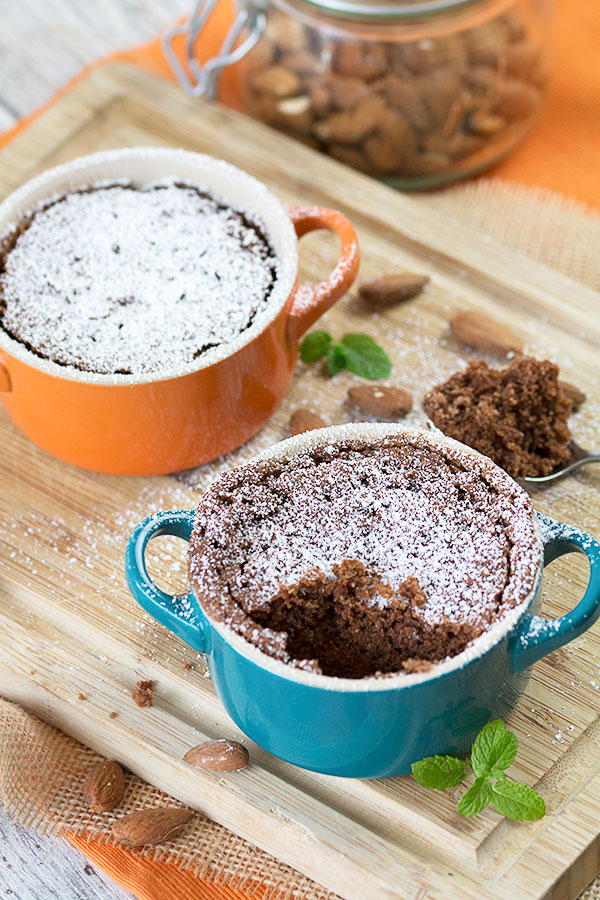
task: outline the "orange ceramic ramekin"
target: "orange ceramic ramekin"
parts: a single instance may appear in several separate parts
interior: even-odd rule
[[[9,415],[30,439],[56,457],[91,470],[120,474],[160,474],[200,465],[239,446],[257,432],[277,408],[287,392],[294,373],[299,338],[352,285],[358,269],[359,253],[354,228],[340,212],[320,207],[284,207],[262,183],[224,161],[178,149],[162,148],[129,148],[92,154],[44,172],[8,197],[0,206],[0,235],[41,200],[81,185],[109,179],[129,179],[139,186],[171,175],[202,185],[234,205],[261,217],[278,259],[278,277],[267,307],[235,341],[212,349],[192,365],[148,376],[102,375],[78,371],[39,358],[0,329],[0,390]],[[299,286],[297,238],[317,228],[337,232],[342,245],[338,263],[328,279],[314,287]]]

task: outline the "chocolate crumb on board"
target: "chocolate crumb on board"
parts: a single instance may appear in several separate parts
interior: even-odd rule
[[[109,718],[113,719],[116,718],[117,714],[115,711],[111,711],[109,714]]]
[[[79,692],[78,697],[79,700],[86,700],[86,695],[81,692]]]
[[[141,680],[137,682],[137,689],[131,692],[131,696],[135,703],[140,707],[147,707],[151,706],[154,695],[154,691],[153,687],[154,683],[152,680]]]
[[[529,357],[514,359],[504,370],[491,369],[484,361],[472,361],[464,371],[455,374],[442,384],[435,387],[425,396],[424,409],[435,425],[448,435],[488,456],[515,478],[545,476],[570,457],[568,442],[571,437],[567,422],[571,409],[571,402],[561,389],[558,379],[558,367],[549,361],[539,361]]]

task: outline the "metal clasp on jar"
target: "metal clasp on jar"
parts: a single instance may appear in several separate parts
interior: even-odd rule
[[[215,8],[220,0],[198,0],[190,19],[182,24],[173,26],[165,32],[162,41],[164,52],[182,88],[190,95],[215,100],[220,77],[224,68],[239,61],[256,45],[264,30],[266,22],[265,2],[247,2],[239,11],[217,55],[200,65],[195,54],[195,46],[198,38]],[[185,36],[185,61],[183,65],[173,47],[174,40],[177,36]],[[236,47],[236,43],[244,31],[249,32],[244,40]]]

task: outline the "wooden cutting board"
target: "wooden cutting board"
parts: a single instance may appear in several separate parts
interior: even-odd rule
[[[572,900],[600,870],[600,626],[535,666],[529,688],[508,722],[521,739],[513,776],[535,786],[546,798],[550,814],[537,823],[512,823],[490,809],[471,821],[455,814],[461,788],[441,793],[421,789],[410,777],[375,781],[338,779],[301,771],[250,745],[252,765],[233,779],[190,769],[181,762],[185,750],[207,738],[240,736],[215,697],[203,660],[138,609],[125,587],[122,569],[125,540],[136,522],[154,510],[195,506],[200,491],[218,472],[285,436],[285,424],[293,408],[308,404],[332,423],[352,420],[354,414],[343,400],[354,378],[345,372],[331,380],[318,366],[300,367],[288,399],[258,437],[227,458],[178,478],[121,478],[90,474],[58,462],[31,445],[1,413],[0,496],[0,685],[3,693],[87,744],[350,900],[506,900]],[[560,362],[564,378],[578,384],[590,397],[573,421],[574,434],[585,444],[598,446],[600,313],[599,295],[430,211],[424,202],[396,193],[244,117],[188,99],[173,85],[124,66],[98,68],[0,153],[0,191],[3,195],[42,169],[93,150],[130,145],[177,145],[223,157],[265,181],[282,200],[337,206],[354,220],[363,252],[362,278],[401,267],[431,275],[431,283],[419,298],[384,313],[372,314],[351,293],[322,320],[335,335],[363,329],[379,339],[394,360],[393,382],[414,392],[417,407],[407,422],[424,423],[419,401],[427,389],[457,369],[470,354],[448,336],[447,318],[456,309],[480,308],[517,330],[533,353]],[[592,467],[550,489],[533,493],[537,509],[600,534],[600,471]],[[544,610],[550,616],[565,613],[580,597],[586,580],[585,564],[570,556],[547,570]],[[338,250],[329,235],[318,234],[302,240],[303,278],[320,279],[331,269]],[[173,590],[184,590],[181,544],[160,538],[151,563],[156,576]],[[130,690],[139,678],[155,680],[154,706],[140,710],[130,699]]]

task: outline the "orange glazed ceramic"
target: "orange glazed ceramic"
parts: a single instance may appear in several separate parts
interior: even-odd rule
[[[360,253],[352,224],[340,212],[320,207],[284,207],[262,183],[227,163],[203,155],[167,148],[131,148],[88,155],[47,171],[8,197],[0,206],[0,235],[42,200],[83,185],[109,179],[127,179],[139,186],[172,175],[204,186],[233,205],[255,212],[263,221],[279,262],[278,276],[267,307],[237,339],[206,352],[200,360],[178,370],[144,376],[106,375],[84,372],[40,358],[0,329],[0,392],[12,420],[35,443],[61,460],[95,471],[119,474],[160,474],[196,466],[229,452],[256,434],[277,408],[290,387],[296,364],[298,340],[312,324],[346,292],[356,277]],[[341,242],[339,261],[328,279],[314,287],[298,285],[297,238],[318,228],[337,232]]]

